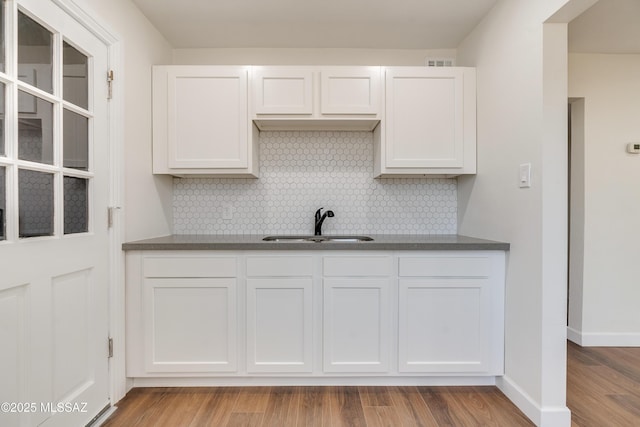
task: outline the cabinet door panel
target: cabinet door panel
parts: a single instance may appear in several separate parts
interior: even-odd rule
[[[168,146],[168,163],[170,168],[248,168],[248,125],[247,70],[241,68],[225,67],[170,67],[167,74],[168,96],[168,116],[167,120]]]
[[[414,70],[392,69],[387,71],[386,80],[387,98],[386,102],[387,128],[386,163],[388,167],[422,168],[439,167],[463,167],[464,131],[464,75],[461,69],[432,69]]]
[[[312,91],[312,69],[289,67],[255,67],[253,76],[254,82],[254,109],[256,114],[294,114],[311,115],[313,110]]]
[[[247,372],[311,372],[312,368],[312,278],[284,278],[282,279],[247,279]]]
[[[488,316],[491,306],[489,281],[481,279],[454,279],[424,280],[400,280],[399,295],[399,372],[432,372],[437,373],[482,372],[489,370],[489,353],[491,338]]]
[[[379,67],[341,67],[331,68],[323,67],[320,73],[321,95],[321,114],[379,114],[380,73]]]
[[[390,336],[389,285],[388,279],[324,279],[324,314],[323,325],[324,347],[324,372],[387,372],[389,368]]]
[[[236,370],[236,279],[196,279],[145,279],[144,284],[144,326],[146,345],[145,363],[147,372],[227,372]]]

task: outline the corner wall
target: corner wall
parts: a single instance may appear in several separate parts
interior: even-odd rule
[[[163,37],[130,0],[73,0],[81,7],[114,32],[119,39],[122,57],[118,60],[122,70],[115,70],[115,78],[114,85],[122,85],[119,92],[125,100],[113,100],[124,106],[123,117],[122,141],[124,177],[124,207],[125,241],[133,240],[170,234],[172,221],[172,179],[168,177],[160,177],[152,175],[151,160],[151,64],[170,62],[172,49]],[[100,70],[97,75],[103,75]]]
[[[458,230],[460,234],[511,242],[507,271],[505,376],[499,380],[499,387],[530,418],[539,426],[570,426],[570,413],[566,405],[566,230],[567,216],[566,207],[567,153],[566,24],[544,24],[547,19],[568,2],[563,0],[525,1],[501,0],[458,48],[458,65],[476,66],[477,70],[478,175],[471,177],[461,177],[458,183]],[[530,162],[532,169],[532,188],[518,188],[518,166]]]
[[[640,296],[637,265],[640,258],[640,229],[636,226],[640,213],[640,200],[638,186],[640,182],[640,155],[626,153],[626,143],[640,141],[640,59],[640,55],[570,54],[569,59],[569,96],[580,99],[584,107],[584,150],[583,155],[584,171],[573,179],[582,179],[582,188],[578,187],[575,200],[584,199],[584,210],[574,209],[584,223],[583,263],[576,265],[570,286],[569,337],[583,346],[640,346],[640,318],[638,307]],[[579,235],[573,235],[572,248],[580,246]]]

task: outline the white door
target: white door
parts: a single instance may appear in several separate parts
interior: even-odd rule
[[[51,1],[37,0],[3,1],[2,30],[4,43],[0,68],[0,142],[0,349],[0,402],[10,402],[0,410],[0,426],[83,426],[109,404],[108,341],[109,233],[107,223],[107,208],[109,197],[109,160],[106,74],[108,67],[106,46]]]

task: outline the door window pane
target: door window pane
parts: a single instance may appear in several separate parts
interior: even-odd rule
[[[19,189],[19,237],[53,236],[54,228],[54,176],[53,174],[21,169],[18,171]]]
[[[64,234],[82,233],[88,231],[88,180],[74,177],[64,176]]]
[[[88,118],[73,112],[65,109],[63,115],[63,167],[78,169],[83,170],[88,170]]]
[[[53,104],[40,98],[34,96],[25,92],[19,91],[19,108],[32,108],[37,111],[37,115],[29,116],[21,115],[18,121],[18,155],[19,159],[48,164],[53,164]]]
[[[0,83],[0,156],[6,156],[5,147],[5,134],[4,130],[5,126],[4,127],[5,119],[5,85],[2,83]],[[0,8],[1,11],[1,5]]]
[[[6,184],[6,168],[0,166],[0,240],[5,240],[6,238]]]
[[[66,42],[63,42],[63,98],[67,101],[86,109],[88,108],[88,58]]]
[[[5,2],[1,2],[0,5],[0,71],[5,71],[5,40],[4,33],[5,29],[4,22],[4,17],[5,15],[4,10]]]
[[[37,87],[52,94],[53,35],[41,25],[20,11],[18,14],[18,78],[24,82]]]

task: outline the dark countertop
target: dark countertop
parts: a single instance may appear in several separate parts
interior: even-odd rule
[[[278,250],[500,250],[504,251],[509,250],[511,244],[502,242],[481,239],[459,235],[405,235],[367,234],[375,240],[366,242],[284,242],[266,242],[261,239],[266,235],[172,235],[124,243],[121,248],[126,251],[137,250]]]

